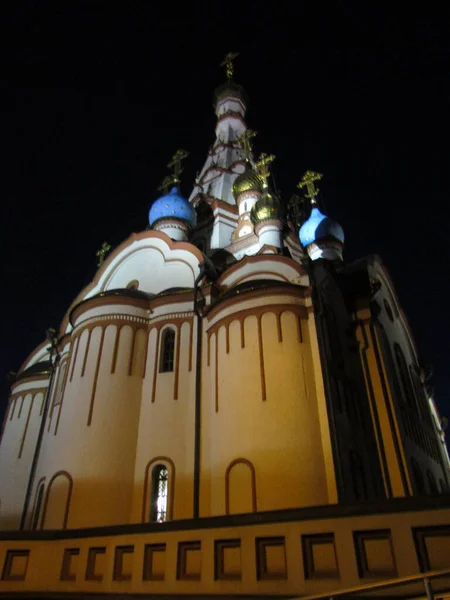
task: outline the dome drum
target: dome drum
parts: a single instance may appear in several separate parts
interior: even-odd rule
[[[261,192],[260,192],[256,190],[249,190],[247,191],[241,192],[236,200],[238,205],[238,206],[244,202],[246,200],[254,201],[255,202],[261,198]]]
[[[277,248],[282,248],[283,244],[282,231],[282,221],[278,217],[273,219],[268,219],[255,224],[255,233],[258,237],[261,245],[273,246]]]
[[[185,221],[176,218],[162,217],[156,221],[152,227],[154,230],[163,232],[167,234],[170,238],[176,241],[186,241],[188,238],[188,234],[191,228],[189,224]]]
[[[326,238],[321,238],[319,242],[313,242],[306,247],[308,255],[312,260],[322,259],[333,260],[343,260],[343,244],[334,237],[330,237]]]

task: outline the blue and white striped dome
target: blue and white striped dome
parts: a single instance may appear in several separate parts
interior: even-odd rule
[[[344,232],[342,227],[335,221],[329,218],[325,215],[315,206],[312,209],[311,214],[308,220],[304,222],[299,231],[299,237],[301,244],[305,247],[320,239],[328,237],[334,237],[342,243],[344,242]]]
[[[188,223],[192,228],[195,227],[197,218],[195,209],[186,199],[182,197],[177,187],[173,187],[170,192],[154,201],[149,212],[149,223],[152,227],[157,220],[164,218],[172,218],[179,219]]]

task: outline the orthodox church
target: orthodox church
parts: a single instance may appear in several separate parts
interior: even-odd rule
[[[329,597],[336,594],[421,596],[450,589],[450,466],[441,423],[418,352],[386,267],[376,255],[349,264],[344,261],[344,228],[324,213],[319,190],[321,174],[306,170],[292,199],[284,201],[270,179],[275,156],[253,152],[255,134],[246,125],[247,98],[243,88],[233,80],[233,55],[226,55],[226,82],[215,90],[215,139],[186,199],[179,184],[187,152],[178,150],[168,165],[172,172],[162,181],[161,196],[151,203],[147,229],[133,234],[113,251],[105,244],[99,252],[99,267],[93,280],[72,302],[58,330],[48,330],[47,339],[26,358],[12,384],[0,445],[0,597],[56,597],[144,595]]]

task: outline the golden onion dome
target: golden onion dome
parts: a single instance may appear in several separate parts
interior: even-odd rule
[[[248,168],[236,178],[233,184],[232,191],[235,198],[237,199],[239,195],[245,192],[250,191],[255,191],[261,193],[263,188],[264,181],[252,168]]]
[[[277,197],[267,192],[255,203],[255,204],[252,208],[250,216],[251,220],[254,225],[263,221],[271,219],[279,219],[283,217],[283,208]]]

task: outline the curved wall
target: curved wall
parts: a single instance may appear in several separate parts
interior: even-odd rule
[[[204,371],[202,403],[202,429],[205,433],[202,443],[202,515],[218,515],[227,512],[227,501],[240,505],[234,492],[226,489],[229,465],[238,459],[254,467],[257,511],[261,511],[329,503],[321,435],[319,410],[315,388],[312,350],[309,337],[308,312],[292,295],[284,296],[280,294],[262,306],[260,300],[244,301],[244,297],[225,310],[223,316],[216,313],[207,332],[205,353],[206,367]],[[242,506],[249,504],[243,500]]]
[[[0,455],[0,471],[2,484],[0,491],[0,529],[15,529],[19,528],[28,482],[31,464],[33,459],[48,383],[48,376],[33,379],[27,379],[17,383],[13,387],[4,419]]]
[[[75,323],[64,388],[61,394],[61,405],[56,419],[54,407],[50,412],[51,426],[46,427],[35,482],[45,476],[49,481],[55,472],[66,471],[73,481],[67,524],[69,528],[129,523],[133,488],[133,478],[141,395],[147,325],[146,311],[131,304],[119,313],[114,306],[104,305],[79,323]],[[50,503],[42,525],[47,529],[47,523],[62,520],[51,513],[57,511]],[[56,384],[55,399],[59,392]]]

